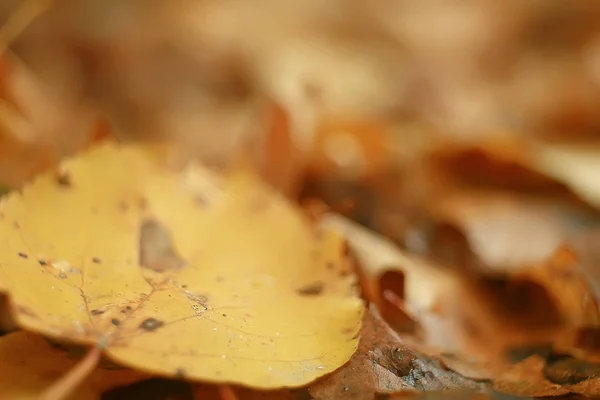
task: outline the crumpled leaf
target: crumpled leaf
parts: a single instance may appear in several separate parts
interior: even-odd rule
[[[439,201],[436,212],[438,217],[459,227],[466,236],[472,249],[487,266],[518,269],[524,265],[542,262],[552,255],[565,239],[565,233],[556,210],[556,204],[550,204],[521,197],[512,196],[507,193],[498,192],[486,193],[465,190],[450,194]]]
[[[445,353],[471,358],[487,364],[489,368],[503,368],[507,353],[515,348],[547,342],[558,350],[595,362],[598,353],[595,344],[599,316],[597,299],[577,261],[568,250],[562,249],[547,261],[539,265],[504,271],[485,270],[468,272],[433,264],[403,252],[392,243],[342,218],[332,215],[325,218],[325,223],[341,230],[348,240],[349,244],[361,267],[359,273],[363,278],[363,289],[367,298],[378,305],[386,321],[396,330],[409,339],[416,349],[430,355]],[[495,337],[492,344],[488,338]]]
[[[19,331],[7,335],[0,338],[0,357],[2,361],[0,365],[0,398],[25,400],[30,399],[37,399],[41,392],[49,385],[77,363],[77,359],[70,358],[67,353],[51,346],[43,337],[24,331]],[[101,368],[97,368],[79,388],[73,393],[69,399],[76,400],[93,400],[100,399],[101,393],[110,388],[129,384],[142,379],[148,376],[139,372],[125,369],[110,370]]]
[[[233,382],[261,388],[301,386],[345,364],[357,347],[363,302],[356,297],[353,275],[338,276],[343,257],[343,239],[328,230],[316,235],[309,220],[251,173],[237,172],[222,183],[203,168],[190,167],[180,174],[166,169],[164,147],[118,146],[110,141],[73,160],[63,163],[58,174],[46,173],[20,193],[13,193],[1,204],[0,237],[0,286],[9,292],[17,324],[49,336],[103,347],[107,356],[117,362],[159,374],[218,382]]]
[[[323,400],[353,398],[367,399],[378,393],[384,393],[389,394],[401,392],[440,391],[449,391],[470,392],[484,390],[484,384],[465,378],[446,369],[436,361],[428,358],[411,349],[384,321],[375,307],[371,306],[364,319],[361,340],[358,350],[348,364],[334,374],[326,377],[314,383],[310,388],[310,392],[313,399]]]

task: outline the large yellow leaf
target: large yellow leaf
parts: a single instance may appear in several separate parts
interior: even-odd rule
[[[236,172],[222,182],[202,168],[190,167],[184,173],[167,170],[164,150],[158,147],[122,146],[108,143],[64,164],[60,174],[45,174],[19,194],[13,193],[2,203],[0,227],[0,284],[11,296],[16,320],[22,327],[55,337],[102,346],[109,357],[118,362],[155,373],[216,382],[231,382],[262,388],[301,386],[343,365],[356,349],[363,304],[355,295],[353,276],[339,273],[343,263],[343,238],[327,230],[318,234],[300,212],[249,172]]]
[[[37,399],[43,389],[62,376],[65,371],[75,366],[77,362],[75,358],[70,358],[66,352],[53,348],[43,337],[24,331],[19,331],[0,338],[0,397],[4,399],[32,400]],[[81,386],[70,396],[68,400],[95,400],[100,398],[102,392],[113,387],[129,384],[148,377],[138,372],[126,369],[120,370],[112,370],[97,368]]]

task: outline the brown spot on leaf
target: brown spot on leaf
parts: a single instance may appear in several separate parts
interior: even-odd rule
[[[129,210],[129,206],[125,201],[121,201],[118,206],[119,210],[119,211],[123,212],[127,212]]]
[[[197,195],[199,196],[194,197],[194,202],[198,207],[203,208],[207,207],[209,204],[209,203],[208,199],[204,196]]]
[[[111,322],[114,326],[118,326],[120,325],[120,321],[118,319],[114,318],[111,321]]]
[[[165,226],[158,221],[153,219],[148,219],[143,222],[140,231],[140,248],[139,259],[142,267],[151,269],[157,272],[162,272],[166,270],[179,269],[185,266],[185,262],[177,253],[172,242],[171,234]]]
[[[101,259],[97,257],[93,257],[92,260],[92,262],[96,264],[100,264],[101,263]]]
[[[323,291],[325,287],[324,283],[319,281],[304,286],[296,290],[299,295],[306,296],[315,296],[320,295]]]
[[[47,262],[45,260],[41,259],[38,260],[38,261],[41,266],[46,266],[47,264]]]
[[[90,311],[91,315],[101,315],[105,313],[105,310],[103,309],[95,309]]]
[[[165,322],[155,319],[157,318],[148,318],[140,324],[140,328],[145,330],[148,331],[153,331],[163,326]]]
[[[28,255],[26,253],[20,252],[19,251],[18,256],[24,259],[28,259]]]
[[[208,307],[208,302],[209,300],[207,295],[189,292],[186,292],[186,297],[191,301],[206,308]]]
[[[186,374],[184,369],[182,368],[177,368],[176,373],[175,371],[175,376],[180,379],[186,378],[185,377]]]
[[[142,211],[147,210],[149,203],[147,199],[148,198],[143,197],[139,199],[138,206]]]
[[[56,179],[56,183],[60,186],[64,188],[68,188],[72,187],[72,180],[69,174],[64,172],[57,175]]]
[[[251,211],[255,213],[263,212],[264,211],[268,208],[269,204],[268,199],[263,196],[259,196],[261,197],[254,198],[251,203]]]

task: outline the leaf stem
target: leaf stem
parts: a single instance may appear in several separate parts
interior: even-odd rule
[[[238,400],[238,398],[235,392],[231,386],[227,385],[222,385],[218,387],[219,396],[221,400]]]
[[[65,375],[55,382],[43,392],[39,398],[39,400],[62,400],[67,398],[91,373],[95,369],[99,362],[102,354],[102,348],[96,346],[88,352],[84,358],[73,368]]]

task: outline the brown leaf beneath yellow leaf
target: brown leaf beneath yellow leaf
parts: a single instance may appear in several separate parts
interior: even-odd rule
[[[339,276],[343,257],[343,239],[329,231],[315,232],[308,219],[251,173],[237,172],[223,182],[201,168],[189,167],[184,173],[167,170],[164,161],[165,149],[151,146],[118,146],[109,142],[63,164],[59,174],[46,173],[21,192],[12,194],[2,203],[0,227],[0,284],[10,295],[18,325],[47,335],[104,347],[107,355],[117,362],[159,374],[217,382],[232,382],[260,388],[299,387],[345,364],[357,347],[363,304],[356,296],[352,275]]]
[[[21,400],[36,399],[45,388],[67,371],[76,365],[78,359],[70,358],[67,353],[51,346],[43,337],[24,331],[19,331],[0,338],[0,388],[0,399],[17,399]],[[120,370],[112,370],[97,368],[79,388],[71,395],[70,400],[91,400],[100,399],[101,393],[113,387],[129,384],[148,376],[138,372],[124,369]]]

